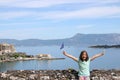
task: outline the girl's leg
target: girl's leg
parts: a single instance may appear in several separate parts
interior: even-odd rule
[[[89,76],[85,77],[87,76],[79,76],[79,80],[90,80],[90,77]]]
[[[79,75],[79,80],[84,80],[84,77],[80,76]]]
[[[90,80],[90,79],[89,75],[88,77],[85,77],[85,80]]]

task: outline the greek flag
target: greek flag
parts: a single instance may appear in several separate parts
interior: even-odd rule
[[[64,43],[63,42],[60,48],[61,49],[65,48],[64,47]]]

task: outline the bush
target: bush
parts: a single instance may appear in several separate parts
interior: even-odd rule
[[[15,59],[19,57],[20,55],[18,53],[14,53],[12,57],[16,58]]]

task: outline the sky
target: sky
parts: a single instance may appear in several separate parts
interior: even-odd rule
[[[59,39],[68,38],[73,36],[78,33],[87,34],[99,34],[116,33],[120,33],[120,0],[0,0],[0,39],[21,39],[19,40],[26,39]]]

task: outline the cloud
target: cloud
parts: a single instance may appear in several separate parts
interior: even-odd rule
[[[6,12],[0,13],[0,17],[3,18],[7,19],[8,17],[8,19],[11,18],[17,18],[27,16],[33,16],[37,18],[40,17],[38,18],[45,19],[63,19],[78,18],[94,18],[107,17],[111,16],[120,15],[120,7],[112,6],[108,7],[94,7],[83,9],[72,11],[57,11],[43,12],[25,11],[11,12]]]
[[[16,7],[29,8],[35,8],[48,7],[56,5],[65,4],[73,3],[77,3],[82,2],[83,3],[84,2],[88,2],[88,0],[82,1],[83,0],[78,1],[80,0],[1,0],[0,2],[0,6],[7,7]]]
[[[106,18],[104,17],[108,18],[106,17],[112,17],[116,15],[118,15],[116,16],[120,15],[120,7],[115,6],[105,7],[107,6],[103,7],[94,7],[82,9],[73,11],[56,11],[44,13],[41,13],[41,15],[38,15],[40,20],[40,18],[45,19],[56,19],[54,20],[60,19],[64,20],[65,19],[76,19],[91,18]]]
[[[9,7],[9,8],[13,10],[9,11],[11,10],[5,11],[7,10],[3,11],[1,10],[0,12],[0,20],[5,19],[9,19],[7,20],[11,19],[22,18],[27,18],[25,19],[29,18],[29,20],[41,20],[45,19],[46,21],[46,19],[51,20],[60,20],[75,19],[92,18],[108,18],[110,17],[115,18],[119,18],[120,14],[120,6],[114,4],[114,3],[118,4],[120,1],[120,0],[1,0],[0,3],[1,9],[2,9],[6,8],[5,9]],[[67,11],[63,9],[59,10],[60,9],[52,10],[48,7],[62,6],[62,4],[69,4],[72,8],[72,6],[76,6],[71,4],[78,4],[82,6],[79,6],[80,8]],[[47,9],[45,11],[41,9],[44,7]],[[37,8],[36,10],[32,9],[27,9],[30,8]],[[112,4],[112,6],[110,5],[104,5],[107,4]],[[87,7],[85,6],[90,5],[92,6]],[[84,2],[84,6],[82,5]],[[19,7],[20,9],[20,10],[18,9]],[[15,10],[14,8],[15,6]],[[19,10],[16,10],[17,9]]]
[[[67,4],[77,4],[75,3],[80,4],[84,3],[89,4],[87,3],[96,4],[100,4],[98,3],[102,4],[101,3],[107,4],[112,3],[116,3],[120,2],[119,0],[1,0],[0,2],[0,6],[5,7],[13,7],[28,8],[36,8],[49,7],[58,5]]]
[[[93,7],[76,10],[70,11],[52,11],[46,12],[36,11],[38,12],[34,11],[18,11],[8,12],[4,12],[0,13],[1,20],[2,19],[10,19],[17,18],[26,17],[38,20],[43,19],[55,20],[59,19],[57,20],[62,19],[60,20],[72,19],[76,19],[91,18],[107,18],[111,17],[114,18],[114,15],[116,19],[116,16],[120,16],[120,7],[118,6],[110,6],[106,7],[106,6],[104,7]]]

